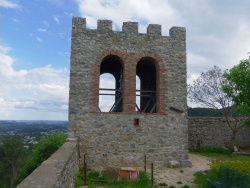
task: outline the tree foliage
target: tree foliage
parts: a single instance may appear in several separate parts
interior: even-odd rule
[[[67,136],[64,134],[60,133],[56,133],[47,137],[42,138],[36,146],[35,146],[33,155],[34,161],[38,167],[42,162],[46,160],[55,152],[65,143]]]
[[[211,108],[202,108],[198,107],[194,108],[188,107],[188,116],[191,117],[222,117],[222,115],[217,109]]]
[[[239,119],[238,115],[235,113],[234,104],[232,97],[223,91],[223,85],[230,85],[229,81],[224,77],[224,73],[221,69],[216,66],[212,69],[206,72],[202,72],[200,76],[194,81],[192,85],[188,85],[188,97],[190,101],[207,108],[212,108],[217,109],[222,116],[225,120],[228,126],[232,132],[232,144],[235,144],[236,135],[242,126]]]
[[[226,84],[223,88],[225,92],[229,96],[232,98],[235,103],[237,112],[244,115],[248,115],[250,117],[250,59],[245,59],[247,60],[243,60],[237,65],[224,74],[225,78],[229,81],[230,84]],[[250,126],[250,118],[246,121],[246,125]]]
[[[60,133],[56,133],[47,137],[41,138],[39,142],[35,145],[34,150],[30,159],[28,160],[27,161],[25,166],[21,169],[17,179],[18,184],[19,183],[34,170],[44,161],[46,160],[55,152],[65,143],[67,136],[64,134]]]
[[[31,153],[26,149],[24,147],[23,141],[20,137],[14,136],[7,136],[1,139],[0,146],[0,188],[10,188],[14,187],[18,184],[35,169],[44,161],[47,159],[65,143],[67,136],[61,133],[55,133],[55,134],[42,138],[35,147],[34,151]]]
[[[15,186],[15,182],[18,174],[21,168],[24,166],[29,155],[28,151],[24,148],[23,144],[23,140],[21,138],[14,136],[7,136],[2,140],[2,144],[0,144],[0,183],[1,187],[11,187],[11,188]]]

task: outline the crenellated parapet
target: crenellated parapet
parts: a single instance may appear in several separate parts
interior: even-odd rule
[[[125,33],[135,34],[145,34],[143,33],[139,33],[138,30],[138,22],[123,22],[122,31],[113,31],[112,26],[112,21],[110,20],[98,20],[97,23],[97,29],[88,29],[86,26],[86,18],[76,17],[74,17],[73,20],[73,31],[76,31],[81,32],[84,28],[84,30],[97,31],[101,33],[103,33],[109,31]],[[147,28],[147,32],[146,34],[150,36],[162,36],[162,29],[161,25],[157,24],[149,24]],[[169,36],[174,38],[178,38],[180,37],[185,39],[186,33],[186,31],[184,27],[175,27],[177,26],[173,27],[169,30]]]

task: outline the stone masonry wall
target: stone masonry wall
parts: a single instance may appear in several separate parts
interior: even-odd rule
[[[232,133],[224,120],[223,122],[223,118],[208,118],[210,117],[200,118],[195,117],[193,118],[189,117],[188,120],[189,142],[189,148],[196,147],[199,142],[201,146],[220,146],[227,147],[231,145],[231,139]],[[243,127],[239,132],[236,139],[236,143],[241,147],[250,146],[250,128]]]
[[[160,115],[156,115],[140,114],[136,115],[112,114],[98,115],[100,114],[91,114],[84,116],[84,119],[76,121],[78,125],[75,129],[76,133],[75,135],[79,137],[81,152],[86,154],[87,163],[92,167],[99,167],[101,168],[106,166],[110,167],[133,166],[142,167],[144,154],[147,154],[147,160],[155,163],[155,165],[166,167],[168,161],[175,159],[180,160],[187,160],[188,150],[187,141],[187,128],[179,119],[178,115],[173,115],[172,117],[177,119],[171,123],[166,117]],[[133,126],[134,118],[138,118],[140,121],[140,126]],[[79,126],[82,125],[86,125],[91,123],[91,126]],[[178,127],[174,126],[178,123]],[[183,134],[183,137],[178,136]],[[96,122],[94,124],[92,119]]]
[[[35,188],[39,187],[44,188],[75,188],[75,182],[76,174],[78,170],[78,147],[76,139],[69,139],[66,143],[53,154],[50,158],[45,161],[37,168],[16,187],[19,188]]]
[[[170,36],[161,36],[161,25],[150,24],[147,29],[147,33],[138,33],[138,22],[123,22],[122,31],[112,31],[112,22],[108,20],[98,20],[97,29],[87,29],[85,18],[73,18],[71,49],[71,61],[69,103],[69,134],[70,136],[79,138],[80,150],[81,155],[86,154],[89,166],[95,168],[113,166],[111,167],[132,166],[142,166],[142,158],[145,153],[149,160],[160,166],[167,166],[170,160],[179,160],[183,165],[188,164],[188,141],[186,87],[186,32],[184,27],[173,27],[169,30]],[[110,55],[115,55],[121,59],[124,72],[124,87],[123,112],[109,113],[98,112],[100,66],[104,58]],[[157,89],[157,113],[138,113],[135,111],[136,77],[136,66],[139,60],[144,57],[149,57],[155,60]],[[138,119],[139,125],[134,125],[135,119]]]

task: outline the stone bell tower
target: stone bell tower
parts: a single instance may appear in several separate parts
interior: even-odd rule
[[[183,166],[192,165],[188,160],[188,144],[186,74],[186,30],[182,27],[172,27],[169,31],[169,36],[162,36],[161,25],[149,24],[146,33],[138,33],[138,22],[123,22],[122,31],[113,31],[111,20],[98,20],[97,29],[87,29],[86,24],[86,18],[73,18],[71,49],[71,59],[69,105],[69,136],[79,138],[79,148],[81,156],[86,153],[88,166],[95,168],[101,166],[106,167],[143,166],[143,157],[145,153],[148,160],[153,162],[160,167],[167,167],[172,160],[176,160]],[[114,79],[114,87],[110,88],[102,87],[100,80],[102,74],[111,74]],[[100,102],[109,96],[113,97],[112,105],[105,111],[101,109]],[[139,88],[135,87],[139,79]]]

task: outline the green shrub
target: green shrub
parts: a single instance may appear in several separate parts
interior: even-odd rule
[[[3,138],[1,138],[0,149],[0,187],[2,188],[6,188],[13,187],[19,183],[18,180],[18,175],[21,171],[21,170],[25,165],[26,161],[30,158],[30,153],[24,148],[23,139],[17,136],[6,136]]]
[[[38,143],[38,144],[35,145],[34,150],[33,156],[34,160],[34,162],[38,164],[37,166],[41,164],[42,162],[46,160],[56,151],[64,144],[67,138],[68,137],[64,134],[60,133],[56,133],[47,137],[42,138]]]
[[[134,183],[134,187],[143,187],[147,188],[150,187],[150,188],[154,186],[151,186],[151,182],[146,172],[142,171],[140,171],[139,176],[139,180],[135,180]]]
[[[91,171],[87,173],[87,177],[88,183],[93,184],[99,185],[103,185],[107,182],[107,178],[99,173],[100,172],[93,171]]]
[[[56,151],[65,143],[67,136],[64,134],[60,133],[56,133],[54,134],[43,138],[36,144],[34,148],[34,152],[32,153],[30,158],[28,158],[25,164],[20,170],[20,172],[17,177],[17,182],[19,183],[25,178],[34,170],[44,161],[46,160]]]
[[[167,186],[165,187],[169,186],[165,183],[160,183],[157,185],[162,186]]]
[[[218,161],[211,164],[211,169],[212,169],[218,172],[221,165],[227,166],[228,167],[239,171],[247,174],[250,174],[250,161],[246,161],[234,160],[226,160],[224,161]]]
[[[210,179],[212,180],[216,180],[218,176],[221,165],[227,166],[228,167],[239,171],[248,174],[250,174],[250,161],[244,161],[236,160],[230,159],[232,160],[218,160],[214,162],[210,165],[210,169],[207,174],[206,176]],[[195,173],[195,178],[194,182],[204,188],[209,187],[204,175],[200,172],[196,172],[198,173]]]
[[[197,172],[193,175],[195,176],[194,183],[198,185],[200,186],[198,187],[208,188],[209,187],[207,181],[206,182],[205,177],[201,172]]]
[[[156,186],[152,186],[148,176],[145,172],[140,172],[139,179],[137,180],[125,180],[127,179],[120,180],[116,179],[118,178],[112,179],[111,177],[111,179],[106,176],[101,175],[99,172],[93,171],[91,171],[87,173],[87,184],[89,188],[96,188],[101,186],[104,188],[117,188],[115,187],[124,188],[130,188],[135,187],[135,188],[139,187],[148,188],[152,188]],[[83,185],[84,183],[84,175],[83,175],[81,170],[79,170],[75,184],[76,184],[76,187],[79,187]]]
[[[82,173],[78,172],[77,173],[75,182],[75,186],[78,187],[80,187],[84,185],[84,177]]]

